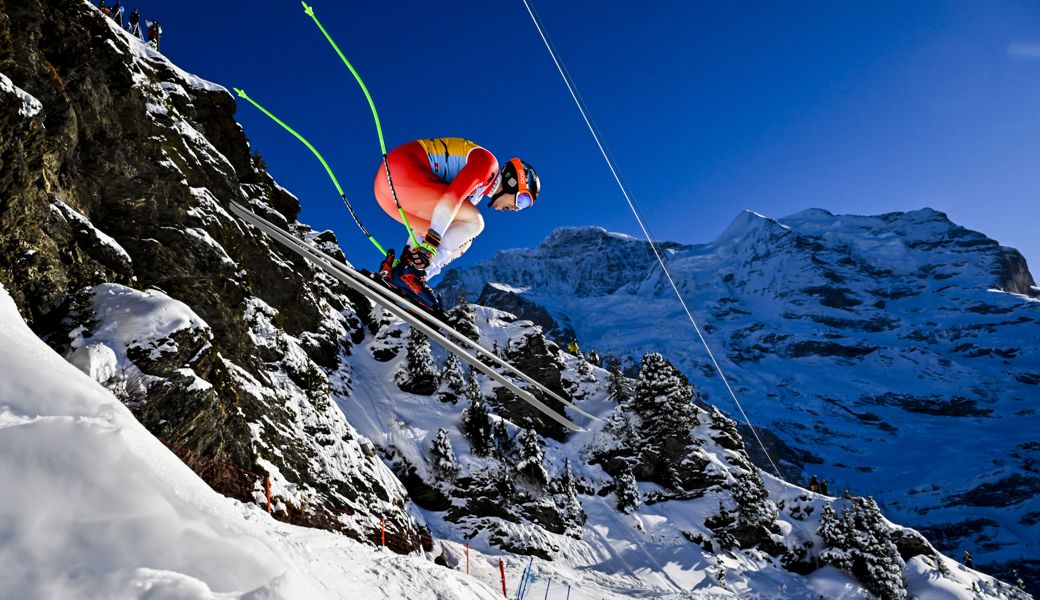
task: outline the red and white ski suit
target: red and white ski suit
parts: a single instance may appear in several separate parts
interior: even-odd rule
[[[486,194],[491,192],[499,170],[498,162],[490,152],[471,141],[461,138],[446,137],[419,140],[407,143],[389,152],[387,158],[397,196],[417,239],[421,239],[428,233],[440,238],[440,244],[426,275],[434,276],[446,265],[466,251],[475,237],[483,231],[484,223],[477,206]],[[402,221],[389,186],[382,164],[375,176],[374,190],[377,203],[395,220]]]

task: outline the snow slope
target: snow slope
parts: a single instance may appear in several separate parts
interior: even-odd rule
[[[637,598],[697,599],[784,598],[805,600],[873,598],[853,578],[827,566],[805,577],[787,570],[776,560],[756,549],[710,553],[689,538],[713,536],[704,523],[721,505],[732,502],[729,493],[714,486],[696,499],[655,502],[626,515],[617,510],[614,493],[593,493],[608,488],[611,478],[600,466],[589,464],[588,457],[602,441],[605,421],[588,423],[592,431],[569,436],[565,441],[545,439],[544,464],[551,477],[558,477],[566,462],[590,490],[578,499],[588,519],[577,536],[554,534],[531,523],[502,519],[451,518],[445,511],[415,507],[436,538],[457,557],[464,538],[472,547],[475,563],[485,565],[502,555],[502,542],[548,550],[553,560],[530,558],[534,582],[529,584],[530,597],[562,597],[567,589],[574,600]],[[406,359],[403,350],[387,361],[387,348],[401,349],[406,335],[395,334],[406,327],[399,321],[384,316],[378,333],[366,343],[368,347],[350,358],[354,385],[337,400],[357,430],[375,443],[397,473],[408,472],[430,483],[440,480],[429,451],[438,429],[444,428],[456,455],[460,478],[477,476],[482,470],[503,468],[493,460],[475,456],[461,430],[465,401],[455,404],[438,401],[435,397],[402,392],[391,382]],[[783,544],[794,551],[807,543],[821,544],[816,534],[823,506],[841,507],[843,500],[821,496],[763,474],[771,499],[779,505]],[[985,598],[1014,598],[992,579],[943,557],[954,576],[939,575],[931,558],[911,561],[904,573],[908,593],[920,598],[972,598],[970,587],[978,584]],[[532,323],[488,307],[473,307],[482,345],[506,349],[534,328]],[[572,394],[583,409],[606,420],[617,407],[606,396],[607,372],[594,366],[592,380],[584,379]],[[733,453],[712,442],[704,423],[693,432],[712,461],[710,468],[731,477]],[[525,557],[506,555],[511,594]],[[578,381],[578,358],[560,352],[566,365],[563,378]],[[655,484],[639,483],[643,497],[661,491]],[[433,348],[435,359],[440,365],[446,357],[442,349]],[[484,380],[484,395],[494,397],[493,385]],[[464,506],[464,498],[452,498],[454,506]],[[716,578],[720,571],[726,573],[722,582]],[[904,529],[888,521],[889,528]]]
[[[48,348],[24,324],[6,290],[0,287],[0,482],[0,598],[180,598],[333,598],[356,597],[397,599],[431,597],[485,599],[498,597],[479,582],[416,558],[402,557],[359,544],[341,535],[278,523],[254,505],[244,505],[216,494],[135,420],[129,411],[108,392]]]

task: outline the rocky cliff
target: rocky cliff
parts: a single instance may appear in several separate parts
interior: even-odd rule
[[[252,156],[244,133],[234,118],[236,104],[227,90],[189,75],[124,32],[85,1],[7,2],[0,13],[0,277],[27,322],[57,350],[76,359],[106,382],[140,395],[134,413],[160,439],[217,460],[271,476],[286,519],[321,523],[362,536],[385,515],[396,529],[415,528],[404,510],[405,491],[331,400],[332,393],[350,387],[349,371],[340,369],[370,309],[290,254],[237,223],[224,209],[230,200],[253,204],[269,218],[326,248],[336,246],[333,234],[314,232],[296,222],[298,200],[275,184]],[[116,335],[131,307],[146,314],[150,326]],[[193,318],[175,319],[173,305],[182,306]]]

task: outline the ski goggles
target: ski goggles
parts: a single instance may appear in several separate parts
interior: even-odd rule
[[[534,196],[528,187],[527,174],[519,158],[514,158],[509,161],[513,166],[517,177],[517,181],[515,199],[515,205],[517,209],[522,210],[531,207],[534,203]]]

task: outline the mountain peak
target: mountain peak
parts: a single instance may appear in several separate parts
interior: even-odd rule
[[[750,236],[755,236],[765,233],[785,233],[791,229],[777,220],[751,210],[744,210],[739,213],[725,230],[713,241],[711,245],[720,245],[728,242],[744,240]]]
[[[552,231],[539,245],[541,247],[550,248],[581,242],[586,243],[592,241],[597,241],[605,243],[610,243],[614,241],[644,243],[641,239],[622,233],[612,232],[602,227],[596,226],[562,226]]]

